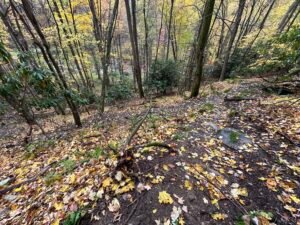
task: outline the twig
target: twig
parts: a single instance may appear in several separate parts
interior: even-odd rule
[[[126,225],[127,225],[129,221],[134,214],[137,208],[140,203],[140,200],[143,195],[140,195],[135,206],[133,208],[126,220],[121,224]]]
[[[83,139],[87,139],[91,138],[98,137],[102,136],[102,134],[91,134],[93,135],[84,136]]]
[[[203,174],[197,170],[197,168],[193,165],[191,163],[191,165],[200,176],[202,177],[210,184],[215,188],[224,196],[230,201],[242,212],[246,214],[249,214],[249,212],[238,202],[234,199],[234,201],[229,195],[225,193],[212,182]]]
[[[0,196],[12,190],[20,187],[26,184],[33,182],[37,180],[39,176],[41,176],[51,168],[53,164],[54,164],[58,161],[55,161],[49,164],[49,165],[45,167],[37,174],[31,178],[28,179],[24,181],[17,184],[11,186],[5,189],[0,190]]]
[[[126,140],[121,149],[121,153],[120,153],[121,155],[125,153],[124,152],[127,146],[129,146],[133,138],[138,131],[140,127],[141,127],[143,123],[146,119],[152,108],[152,107],[151,105],[141,120],[139,121],[134,129],[129,135]]]
[[[280,135],[286,139],[289,143],[299,147],[300,144],[298,143],[296,143],[292,140],[285,134],[279,131],[275,132]]]

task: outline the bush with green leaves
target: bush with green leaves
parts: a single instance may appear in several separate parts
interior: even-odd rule
[[[247,44],[244,48],[237,49],[232,57],[232,62],[231,66],[233,70],[233,74],[237,74],[241,75],[246,74],[261,74],[270,72],[283,71],[288,71],[293,68],[299,67],[300,63],[300,25],[293,27],[287,32],[281,34],[277,34],[272,36],[265,35],[261,35],[260,37],[251,49],[247,48]]]
[[[167,94],[167,90],[173,89],[171,88],[177,87],[179,80],[179,70],[178,66],[176,62],[172,60],[157,60],[151,65],[150,69],[149,76],[145,83],[149,91],[155,92],[163,94]]]
[[[108,87],[106,100],[111,103],[112,102],[129,99],[129,98],[133,96],[133,85],[131,81],[127,78],[125,77],[114,84]]]

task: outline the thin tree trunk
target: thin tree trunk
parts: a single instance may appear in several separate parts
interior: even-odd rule
[[[197,46],[196,53],[196,60],[197,58],[196,65],[196,69],[194,75],[193,87],[192,88],[190,97],[197,97],[199,93],[199,90],[202,78],[203,69],[204,61],[205,49],[209,34],[210,25],[211,23],[215,0],[207,0],[205,6],[205,7],[203,15],[202,24],[200,30]]]
[[[161,17],[160,24],[159,33],[158,37],[156,51],[155,60],[156,62],[158,58],[158,54],[160,45],[161,34],[163,25],[164,9],[165,0],[163,0],[161,13]]]
[[[60,69],[50,50],[50,47],[33,13],[33,8],[28,0],[22,0],[23,8],[26,15],[37,33],[40,39],[41,39],[42,45],[41,47],[45,50],[44,54],[46,53],[48,57],[49,58],[45,58],[46,61],[51,60],[47,63],[50,65],[50,62],[53,66],[56,72],[54,75],[57,75],[57,77],[60,82],[58,82],[58,83],[62,89],[66,92],[65,94],[65,98],[72,112],[75,124],[79,127],[81,127],[81,122],[79,112],[77,107],[73,100],[69,94],[70,90],[66,81]]]
[[[125,0],[125,4],[127,17],[129,32],[131,43],[133,58],[134,75],[136,79],[140,98],[144,98],[144,94],[142,84],[141,69],[140,65],[139,54],[137,36],[136,14],[136,4],[135,0],[131,0]],[[130,6],[129,1],[132,2]]]
[[[171,0],[170,14],[169,18],[168,27],[168,33],[167,48],[166,59],[170,58],[169,57],[169,52],[171,37],[172,22],[173,16],[173,12],[174,4],[175,0]]]
[[[226,51],[221,73],[220,78],[221,81],[224,80],[227,67],[233,45],[239,26],[242,16],[243,13],[246,0],[239,0],[239,6],[237,12],[236,18],[231,31],[230,38]]]
[[[145,76],[147,81],[148,76],[150,60],[149,59],[149,41],[148,43],[149,35],[149,30],[147,21],[146,6],[146,0],[143,0],[143,11],[144,21],[145,37]]]
[[[294,13],[297,9],[300,3],[300,1],[299,0],[295,0],[290,6],[287,12],[286,12],[278,26],[277,32],[279,33],[283,32],[284,29],[289,22]]]

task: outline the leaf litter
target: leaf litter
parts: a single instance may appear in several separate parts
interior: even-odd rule
[[[222,224],[227,224],[241,221],[246,225],[248,220],[260,224],[300,224],[300,189],[299,178],[300,172],[299,147],[300,137],[299,104],[291,105],[285,102],[278,104],[269,104],[277,98],[261,93],[258,85],[250,80],[244,84],[235,85],[228,94],[234,95],[242,90],[250,88],[256,90],[259,101],[224,102],[224,94],[211,94],[206,98],[187,100],[172,96],[157,99],[149,117],[138,132],[129,147],[142,146],[150,142],[164,142],[176,150],[172,152],[160,147],[136,147],[133,155],[128,158],[128,162],[133,162],[126,168],[112,173],[111,168],[118,163],[118,151],[122,141],[131,130],[133,117],[142,116],[148,105],[143,107],[129,106],[122,110],[111,108],[107,115],[100,119],[95,115],[86,115],[86,119],[90,122],[79,131],[67,126],[53,137],[54,143],[49,143],[35,134],[42,147],[28,158],[24,152],[26,147],[19,145],[6,151],[0,157],[2,165],[0,177],[0,191],[11,185],[16,184],[31,178],[49,164],[56,162],[45,174],[30,182],[1,195],[0,212],[0,224],[45,224],[60,224],[73,213],[81,211],[81,224],[107,224],[113,222],[137,224],[199,224],[203,222]],[[223,143],[215,131],[226,127],[231,127],[244,133],[253,141],[237,149],[233,149]],[[55,130],[60,128],[48,122],[49,130]],[[3,146],[12,139],[2,138],[0,142]],[[202,107],[209,103],[211,107]],[[232,116],[232,109],[237,112]],[[10,182],[11,177],[15,178]]]

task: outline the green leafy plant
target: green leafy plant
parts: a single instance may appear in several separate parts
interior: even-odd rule
[[[129,98],[133,96],[133,88],[132,83],[128,78],[124,78],[122,79],[113,85],[108,88],[107,95],[107,100],[108,102],[112,102],[129,99]]]
[[[82,215],[81,211],[78,211],[70,213],[63,223],[63,225],[79,225],[81,217],[81,213]]]
[[[150,69],[149,76],[145,83],[149,91],[154,91],[162,94],[166,94],[168,89],[172,89],[173,87],[177,87],[179,81],[179,77],[178,66],[175,61],[171,60],[157,60],[151,65]]]
[[[300,30],[300,25],[296,25],[287,32],[271,36],[261,36],[250,50],[247,44],[243,47],[241,47],[234,52],[232,63],[231,65],[233,72],[231,75],[238,74],[260,74],[270,72],[287,71],[300,65],[300,38],[299,34]],[[246,52],[248,57],[244,57]]]
[[[60,163],[63,168],[64,173],[67,174],[72,172],[76,167],[76,162],[73,160],[68,159],[64,160]]]
[[[51,172],[47,174],[44,179],[46,185],[49,186],[56,182],[56,181],[60,181],[62,179],[62,175],[58,173],[52,172]]]

